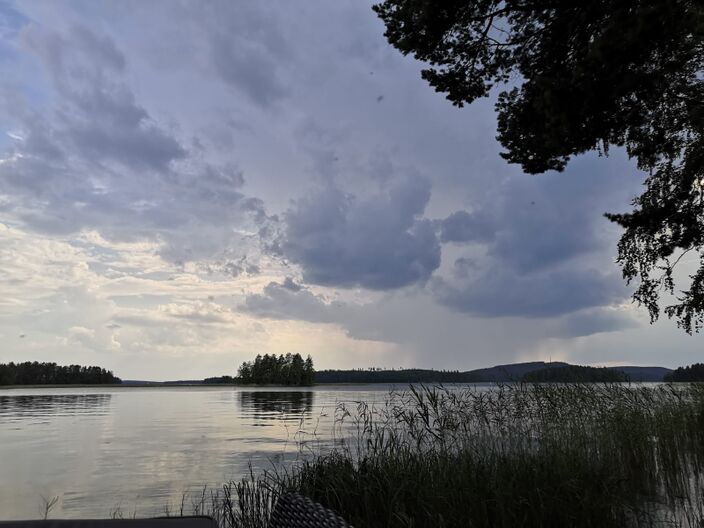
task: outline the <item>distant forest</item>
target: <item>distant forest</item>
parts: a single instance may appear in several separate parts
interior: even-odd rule
[[[382,369],[376,368],[341,370],[324,370],[315,372],[315,383],[384,383],[397,384],[420,383],[470,383],[531,381],[535,380],[559,382],[580,381],[586,382],[653,381],[662,381],[664,375],[670,370],[660,367],[642,367],[632,366],[597,368],[572,365],[562,362],[546,362],[538,361],[500,365],[468,371],[419,369]],[[557,370],[554,374],[547,371]],[[529,377],[535,372],[535,378]]]
[[[629,380],[624,372],[607,368],[601,368],[585,366],[568,365],[560,367],[542,369],[526,373],[522,378],[523,382],[540,383],[553,382],[562,383],[605,382],[624,382]]]
[[[699,382],[704,381],[704,363],[696,363],[686,367],[680,367],[665,376],[665,381],[672,382]]]
[[[121,384],[120,378],[114,376],[112,372],[96,366],[82,366],[78,365],[60,366],[55,363],[42,363],[32,362],[0,364],[0,385],[50,385],[73,384]]]
[[[297,354],[278,355],[272,354],[258,355],[253,362],[245,362],[239,367],[236,382],[242,384],[271,385],[269,384],[294,386],[308,386],[314,383],[315,370],[311,356],[304,360],[301,355]]]
[[[315,373],[315,383],[322,383],[432,383],[467,383],[483,381],[472,372],[466,372],[439,370],[417,369],[401,369],[387,370],[371,368],[369,369],[335,370],[323,370]]]

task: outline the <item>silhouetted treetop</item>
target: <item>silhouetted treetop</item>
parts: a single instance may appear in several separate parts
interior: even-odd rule
[[[704,3],[700,0],[584,0],[579,2],[528,0],[386,0],[373,8],[385,23],[388,41],[401,51],[429,64],[421,76],[458,107],[487,95],[497,85],[506,87],[497,97],[498,138],[505,149],[501,156],[530,173],[564,169],[571,156],[593,150],[607,152],[610,146],[624,147],[640,168],[648,173],[643,194],[634,200],[632,213],[606,215],[625,228],[617,251],[625,280],[639,280],[634,299],[648,307],[653,321],[659,316],[659,294],[663,288],[673,294],[675,289],[672,272],[683,252],[699,253],[699,267],[688,286],[665,312],[688,332],[697,331],[704,321],[704,154]]]

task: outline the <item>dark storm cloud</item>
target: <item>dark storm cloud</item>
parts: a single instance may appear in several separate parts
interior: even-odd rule
[[[515,270],[522,273],[537,271],[557,265],[565,261],[602,248],[607,241],[601,237],[595,224],[601,220],[599,212],[587,213],[583,205],[572,196],[562,196],[555,200],[554,194],[543,190],[533,190],[531,198],[511,196],[501,213],[501,229],[489,249],[490,254]]]
[[[486,328],[509,324],[514,328],[530,329],[547,337],[567,339],[617,331],[637,327],[637,322],[633,315],[609,308],[588,308],[553,317],[544,322],[545,326],[539,331],[538,316],[521,323],[513,317],[510,323],[503,323],[497,318],[480,322],[455,309],[452,314],[435,305],[427,297],[419,298],[420,307],[404,295],[388,294],[375,302],[362,305],[327,300],[323,297],[296,283],[289,277],[282,282],[270,282],[261,293],[248,295],[239,310],[258,317],[281,320],[293,320],[336,325],[344,329],[348,337],[358,340],[368,340],[386,342],[408,342],[408,346],[437,347],[437,336],[440,331],[445,342],[453,342],[456,349],[465,349],[468,342],[482,334]],[[411,329],[408,324],[410,320],[415,321]],[[383,318],[385,325],[378,325]],[[512,337],[505,335],[509,342]]]
[[[615,247],[616,237],[601,213],[626,202],[633,182],[629,177],[634,169],[617,156],[611,162],[609,171],[594,169],[596,155],[576,161],[567,173],[549,173],[537,176],[522,175],[510,178],[496,195],[473,207],[473,213],[461,211],[452,214],[440,223],[442,241],[481,243],[485,254],[482,258],[459,257],[455,262],[451,277],[437,279],[433,293],[440,302],[454,310],[477,316],[490,317],[514,316],[532,318],[554,317],[584,309],[611,305],[625,300],[629,293],[613,267],[601,265]],[[605,312],[597,325],[605,326],[607,318],[618,316],[612,312]]]
[[[579,257],[597,252],[612,251],[615,237],[607,234],[608,221],[603,218],[603,213],[623,206],[630,198],[640,178],[633,178],[634,168],[617,154],[607,161],[594,155],[585,156],[573,162],[566,173],[550,173],[534,176],[523,175],[512,179],[494,204],[485,204],[485,209],[492,211],[494,217],[500,224],[496,238],[489,248],[489,253],[520,273],[525,273],[549,268]]]
[[[253,315],[274,319],[289,319],[320,323],[329,323],[340,322],[345,316],[339,312],[347,311],[345,305],[338,303],[326,303],[322,298],[296,283],[288,276],[283,283],[271,282],[266,286],[261,294],[254,294],[247,296],[244,303],[240,309]]]
[[[592,270],[577,269],[556,270],[528,275],[519,275],[505,267],[493,266],[472,281],[459,285],[449,285],[441,279],[437,280],[434,286],[438,301],[455,310],[477,316],[488,317],[525,317],[534,318],[551,317],[578,311],[582,309],[608,305],[622,300],[626,294],[622,281],[616,274],[605,274]]]
[[[491,219],[484,215],[473,214],[466,211],[458,211],[451,214],[441,222],[441,242],[473,242],[490,241],[494,236],[495,227]]]
[[[609,309],[594,309],[590,310],[585,310],[567,315],[560,320],[560,330],[555,337],[572,338],[593,335],[599,333],[614,332],[632,328],[636,328],[640,326],[633,316],[629,315]]]
[[[284,255],[293,262],[300,265],[306,282],[330,286],[347,287],[359,286],[374,290],[392,289],[426,281],[440,263],[440,246],[432,221],[421,218],[430,197],[430,183],[419,177],[398,182],[385,191],[370,197],[359,197],[348,194],[331,184],[316,193],[298,200],[285,216],[285,238],[282,246]]]
[[[570,175],[552,173],[538,177],[512,178],[500,194],[482,204],[473,204],[471,212],[460,210],[437,222],[422,218],[430,195],[430,187],[421,179],[396,180],[390,190],[375,196],[361,198],[347,194],[332,184],[296,203],[286,214],[280,252],[292,262],[301,266],[305,282],[331,286],[390,290],[427,281],[439,267],[439,243],[469,244],[483,248],[476,256],[456,258],[449,277],[436,276],[431,292],[438,302],[458,312],[483,317],[551,318],[622,302],[629,294],[613,268],[601,272],[594,262],[595,255],[606,254],[614,243],[614,236],[603,231],[606,222],[594,204],[607,208],[610,202],[622,199],[626,186],[610,174]],[[622,322],[608,319],[619,316],[612,311],[599,316],[579,320],[584,332],[596,332],[598,328],[618,327]]]

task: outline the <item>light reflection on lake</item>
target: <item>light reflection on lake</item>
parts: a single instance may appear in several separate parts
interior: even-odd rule
[[[250,462],[256,470],[296,458],[302,441],[324,442],[330,439],[336,405],[341,402],[384,402],[391,385],[364,385],[360,386],[326,386],[298,390],[287,388],[243,389],[228,387],[194,387],[14,389],[0,391],[0,520],[39,517],[42,498],[59,497],[51,517],[108,517],[117,507],[130,516],[134,511],[141,516],[164,514],[164,507],[179,503],[183,492],[206,485],[215,486],[247,474]]]

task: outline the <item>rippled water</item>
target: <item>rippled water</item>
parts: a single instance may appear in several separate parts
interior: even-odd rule
[[[55,518],[106,517],[118,508],[127,515],[153,515],[163,513],[165,507],[178,505],[184,492],[205,485],[216,486],[247,473],[249,464],[259,469],[296,456],[302,443],[313,447],[330,439],[336,405],[342,402],[383,402],[391,387],[385,385],[315,387],[311,390],[267,389],[244,390],[219,387],[199,387],[19,389],[0,390],[0,520],[40,517],[44,499],[59,498],[50,515]]]

